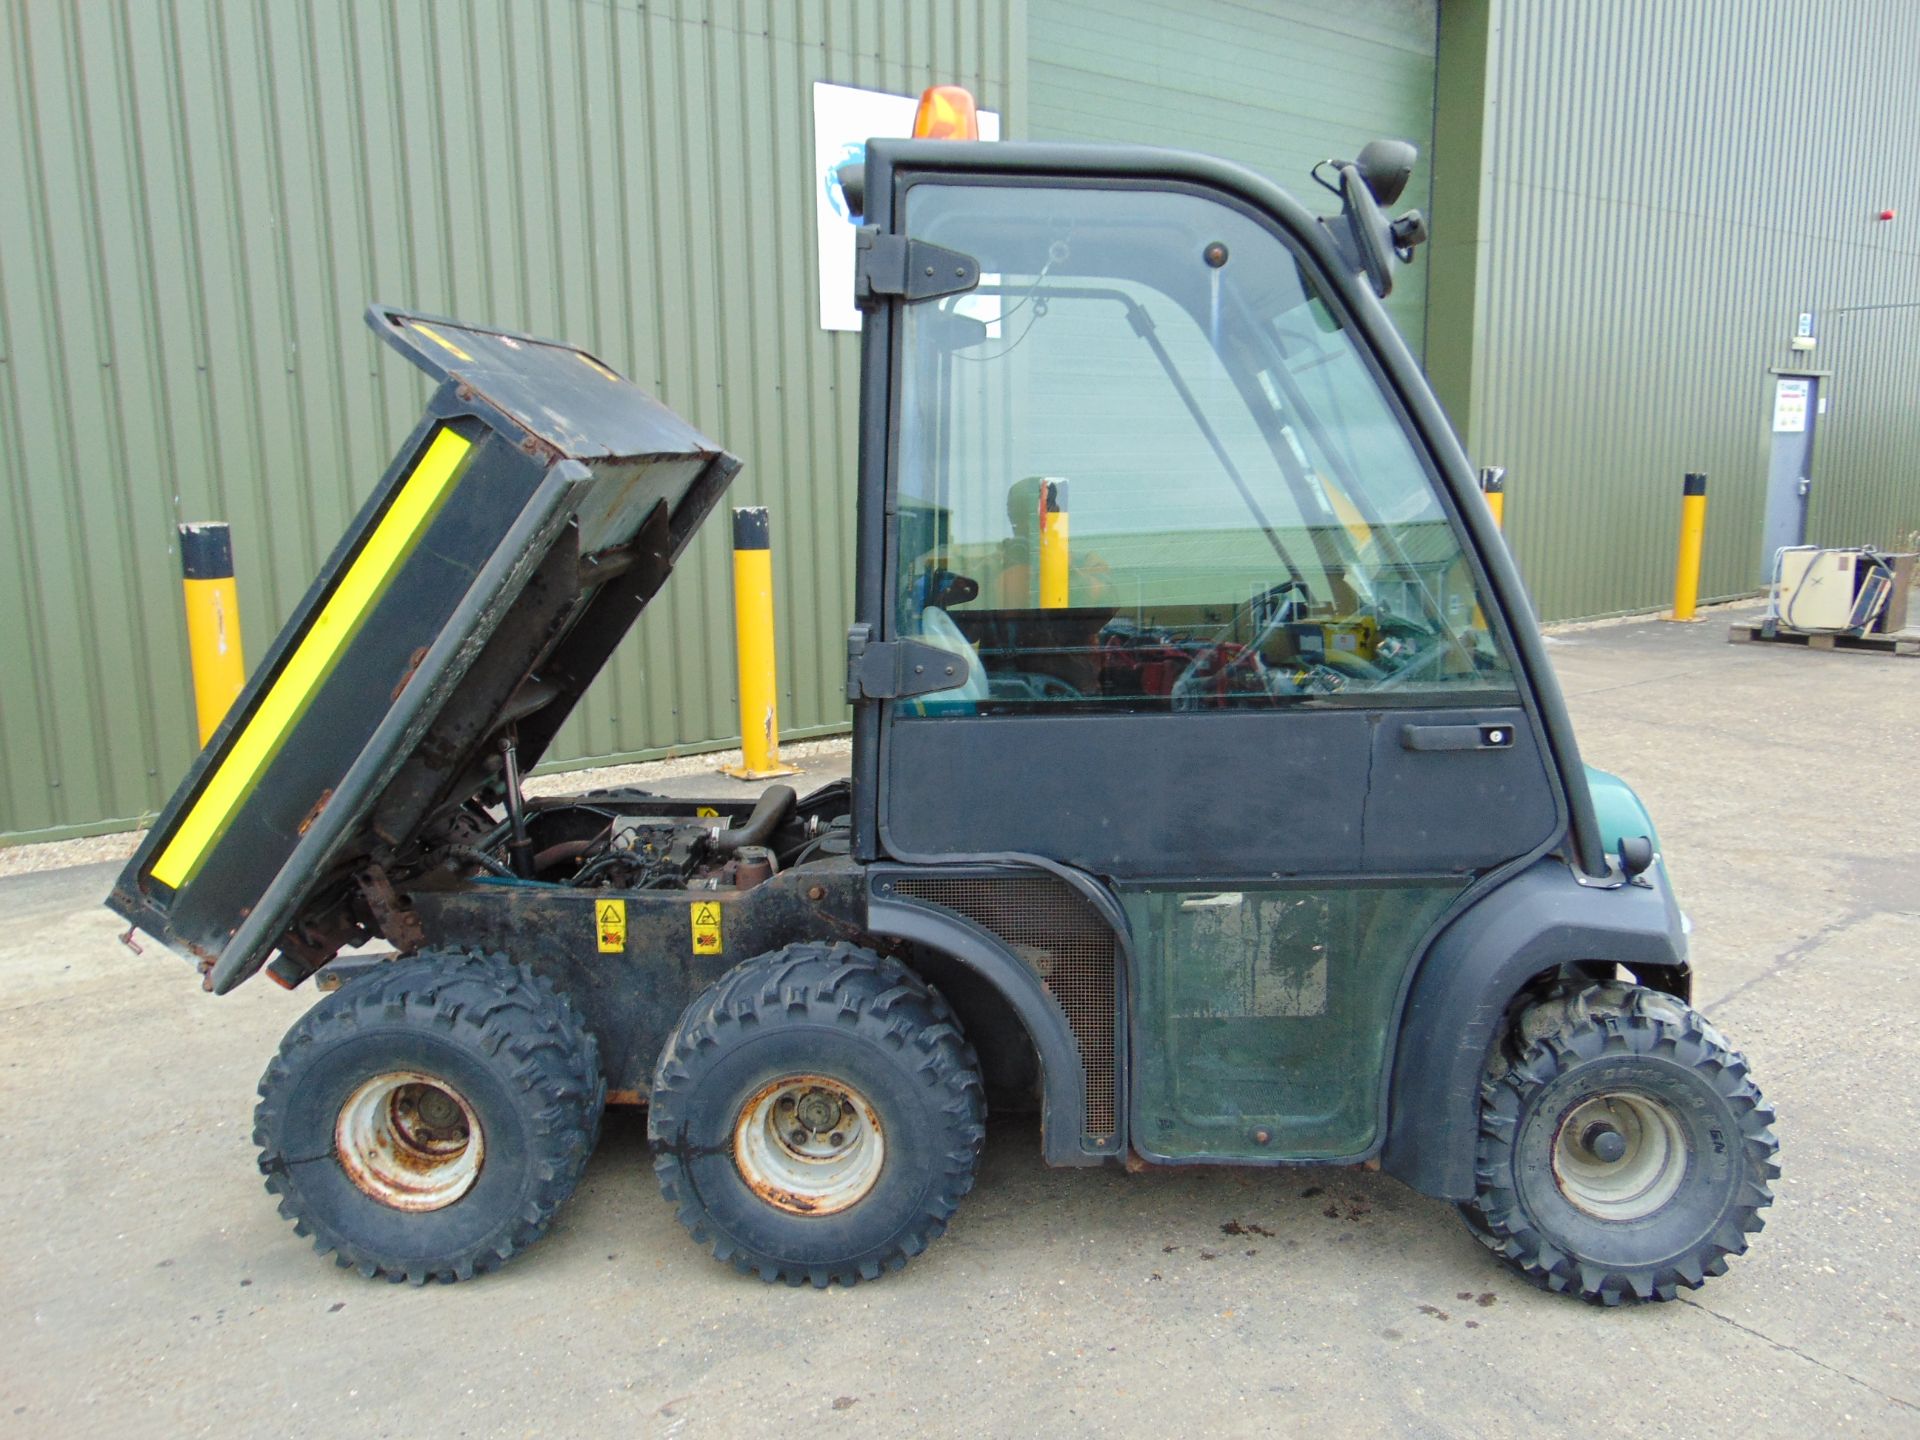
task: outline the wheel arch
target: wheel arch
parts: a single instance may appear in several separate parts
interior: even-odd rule
[[[1009,1007],[1024,1030],[1039,1062],[1043,1153],[1049,1166],[1100,1164],[1109,1157],[1085,1153],[1080,1143],[1086,1122],[1084,1065],[1066,1015],[1035,974],[999,937],[959,915],[915,903],[885,900],[876,895],[870,900],[867,927],[872,933],[922,946],[946,956],[980,976]]]
[[[1679,911],[1659,870],[1648,872],[1648,885],[1626,884],[1610,889],[1582,885],[1561,861],[1543,858],[1474,903],[1435,939],[1418,965],[1401,1015],[1390,1082],[1387,1132],[1380,1168],[1422,1193],[1453,1200],[1471,1199],[1480,1085],[1491,1048],[1501,1033],[1514,1000],[1543,978],[1570,966],[1624,966],[1642,983],[1687,1000],[1691,977]]]

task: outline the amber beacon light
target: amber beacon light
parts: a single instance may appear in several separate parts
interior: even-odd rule
[[[936,85],[925,90],[920,98],[911,135],[916,139],[977,140],[979,136],[977,107],[973,95],[963,87],[951,85]]]

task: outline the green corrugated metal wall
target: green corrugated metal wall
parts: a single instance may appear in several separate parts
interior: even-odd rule
[[[1110,0],[358,0],[307,7],[254,0],[13,0],[0,25],[0,361],[0,840],[110,828],[155,809],[190,759],[192,738],[172,527],[178,518],[234,521],[250,647],[257,656],[413,419],[424,388],[359,322],[373,297],[562,336],[593,346],[748,460],[736,498],[774,505],[784,727],[790,736],[843,721],[837,683],[847,599],[857,340],[817,330],[810,190],[810,83],[818,78],[901,92],[957,78],[1003,112],[1009,137],[1145,140],[1230,155],[1317,204],[1307,167],[1381,133],[1436,143],[1407,203],[1432,205],[1437,236],[1391,302],[1480,458],[1510,467],[1509,533],[1549,618],[1653,607],[1667,598],[1682,471],[1713,474],[1705,588],[1735,594],[1757,581],[1771,366],[1794,366],[1786,341],[1798,311],[1818,311],[1826,386],[1811,523],[1815,540],[1897,542],[1920,523],[1920,154],[1904,141],[1920,129],[1920,8],[1897,0],[1699,0],[1350,0],[1346,3]],[[709,745],[735,732],[725,537],[715,527],[561,738],[576,760]]]
[[[1030,0],[1029,134],[1036,139],[1131,142],[1172,146],[1227,157],[1272,179],[1318,212],[1338,208],[1332,197],[1311,182],[1308,171],[1321,159],[1351,155],[1370,138],[1396,135],[1429,150],[1434,116],[1437,0],[1349,0],[1336,6],[1312,0],[1189,0],[1176,6],[1153,0]],[[1427,266],[1423,256],[1402,271],[1388,306],[1417,354],[1424,334]],[[1402,204],[1425,208],[1430,201],[1431,166],[1420,167]]]
[[[1452,322],[1428,351],[1438,382],[1481,459],[1508,466],[1508,532],[1546,618],[1653,608],[1670,598],[1682,473],[1698,469],[1711,475],[1703,592],[1730,596],[1759,583],[1773,367],[1831,369],[1819,428],[1809,538],[1819,544],[1896,543],[1920,525],[1920,153],[1911,142],[1920,129],[1920,8],[1906,0],[1694,0],[1500,0],[1455,10],[1465,45],[1485,36],[1485,144],[1478,181],[1476,296],[1450,295]],[[1821,341],[1812,357],[1794,357],[1787,344],[1800,311],[1819,312]],[[1442,115],[1442,167],[1451,131]]]
[[[373,298],[568,338],[592,347],[746,459],[734,498],[774,507],[784,730],[790,735],[844,720],[838,683],[849,600],[857,338],[818,330],[811,189],[811,83],[817,79],[909,93],[937,80],[967,83],[1019,133],[1026,53],[1024,0],[472,0],[349,0],[312,6],[239,0],[11,0],[0,27],[0,490],[8,510],[0,579],[0,840],[108,828],[156,809],[189,763],[193,736],[172,526],[181,518],[233,522],[249,651],[258,656],[414,420],[426,388],[361,325]],[[698,746],[736,735],[725,526],[712,527],[561,738],[558,754],[579,758]]]

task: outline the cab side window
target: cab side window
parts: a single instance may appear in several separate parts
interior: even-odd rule
[[[1113,190],[919,185],[908,196],[909,232],[977,256],[985,276],[977,292],[907,308],[895,543],[897,628],[968,657],[969,685],[918,701],[917,713],[1032,713],[1038,710],[1200,711],[1332,702],[1404,691],[1410,705],[1512,694],[1511,673],[1432,480],[1358,349],[1280,239],[1238,211],[1198,196]]]

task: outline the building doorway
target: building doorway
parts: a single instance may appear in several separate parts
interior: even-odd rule
[[[1779,549],[1805,544],[1810,491],[1812,482],[1815,429],[1820,411],[1821,376],[1813,374],[1778,374],[1774,376],[1767,499],[1763,536],[1762,578],[1771,581]]]

